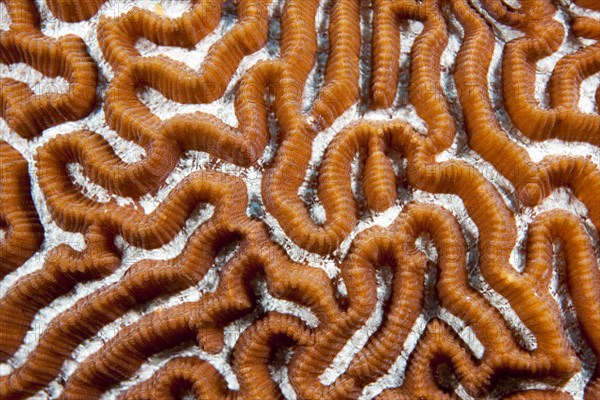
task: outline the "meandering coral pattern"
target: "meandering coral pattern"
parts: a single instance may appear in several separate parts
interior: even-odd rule
[[[0,399],[44,398],[77,399],[177,399],[189,395],[199,399],[455,399],[600,399],[600,282],[598,234],[600,227],[600,113],[600,87],[592,94],[593,110],[581,110],[582,84],[600,73],[600,8],[596,0],[476,0],[194,0],[181,16],[166,15],[160,2],[133,2],[118,14],[111,0],[1,0],[9,21],[7,30],[0,31],[0,64],[26,64],[48,78],[64,77],[68,91],[37,94],[24,82],[1,76],[0,209],[0,362]],[[210,40],[199,69],[163,54],[147,55],[138,45],[144,41],[158,49],[181,48],[188,52]],[[142,96],[151,89],[166,102],[201,105],[195,110],[162,117]],[[51,36],[44,18],[64,25],[93,23],[95,37]],[[186,242],[175,257],[128,257],[131,248],[159,252],[182,235]],[[52,242],[56,229],[83,237],[82,246]],[[548,82],[540,89],[538,65],[557,54]],[[219,103],[230,105],[235,124],[201,106]],[[36,319],[63,299],[69,303],[36,331]],[[575,208],[545,207],[557,192],[568,197]],[[141,155],[133,160],[120,154],[115,143],[138,149]],[[539,158],[530,149],[548,143],[558,150]],[[84,122],[94,115],[103,116],[100,131]],[[210,161],[183,168],[200,153]],[[574,53],[561,50],[566,41],[579,43]],[[216,282],[211,290],[199,289],[211,274]],[[235,20],[224,33],[217,33],[226,17]],[[196,298],[168,302],[188,290]],[[409,44],[407,28],[418,27]],[[196,349],[194,354],[179,351],[181,346]],[[570,154],[573,145],[587,153]],[[244,62],[262,52],[251,65]]]

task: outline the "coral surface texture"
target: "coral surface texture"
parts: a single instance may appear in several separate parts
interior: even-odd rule
[[[600,400],[600,0],[0,0],[0,399],[249,400],[445,400]]]

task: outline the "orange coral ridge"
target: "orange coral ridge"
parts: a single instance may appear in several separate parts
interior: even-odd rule
[[[86,52],[86,45],[80,37],[73,35],[67,35],[55,40],[42,34],[39,29],[37,10],[31,2],[22,0],[2,0],[6,4],[11,22],[10,31],[0,31],[0,62],[4,64],[23,62],[36,69],[45,75],[54,78],[62,75],[70,84],[67,93],[50,93],[37,95],[24,83],[8,78],[0,78],[0,116],[5,119],[9,127],[25,138],[31,138],[40,134],[47,128],[67,121],[80,119],[88,115],[95,106],[96,98],[97,66]]]
[[[454,387],[446,387],[437,374],[448,367],[469,395],[486,396],[500,376],[570,378],[582,365],[565,332],[561,312],[549,291],[556,241],[562,242],[568,288],[583,336],[596,357],[600,358],[600,278],[597,250],[579,217],[559,209],[538,214],[528,228],[525,268],[519,273],[508,262],[518,233],[513,214],[494,186],[474,167],[460,160],[437,162],[435,157],[453,143],[458,127],[440,84],[440,59],[448,41],[447,12],[454,13],[465,31],[454,74],[470,146],[514,185],[517,199],[526,206],[536,206],[558,187],[566,187],[584,204],[597,231],[600,227],[600,170],[587,158],[556,156],[535,163],[499,123],[488,90],[488,73],[495,41],[492,27],[466,0],[439,1],[373,0],[371,95],[373,108],[392,108],[400,76],[400,20],[420,20],[424,25],[412,48],[409,99],[428,128],[424,136],[402,121],[360,121],[342,130],[328,146],[318,171],[318,194],[328,219],[322,224],[315,223],[297,192],[305,178],[314,138],[359,100],[360,5],[358,0],[334,0],[330,11],[328,60],[321,89],[308,114],[302,111],[302,93],[318,52],[315,28],[316,0],[288,0],[284,5],[279,57],[256,64],[241,79],[235,98],[236,128],[201,112],[161,120],[139,101],[136,91],[150,85],[168,98],[183,103],[209,103],[222,96],[242,58],[264,46],[268,33],[268,0],[240,0],[237,25],[212,46],[199,73],[166,57],[143,57],[134,47],[139,36],[161,45],[191,47],[204,38],[220,21],[221,0],[200,0],[179,18],[167,19],[136,8],[116,19],[101,17],[97,36],[105,58],[116,71],[104,103],[107,123],[123,138],[139,143],[147,152],[141,162],[124,163],[102,136],[86,130],[55,138],[38,149],[37,176],[53,219],[63,229],[84,234],[86,246],[82,252],[61,244],[49,253],[41,269],[20,278],[0,301],[0,357],[5,360],[18,350],[37,312],[77,284],[111,275],[122,259],[113,242],[117,234],[133,245],[151,250],[170,242],[201,203],[214,204],[214,214],[191,235],[181,255],[166,261],[142,260],[131,266],[122,279],[86,296],[51,322],[22,366],[0,378],[0,398],[25,398],[48,385],[77,346],[129,311],[157,297],[174,294],[201,281],[223,248],[238,244],[223,268],[217,289],[196,301],[153,312],[124,328],[76,368],[65,384],[61,399],[96,399],[113,384],[130,378],[151,355],[190,340],[209,352],[218,352],[224,345],[223,328],[258,307],[251,280],[264,279],[272,295],[310,308],[320,321],[313,329],[296,316],[267,311],[242,333],[232,352],[232,364],[241,388],[233,392],[210,363],[191,357],[173,358],[149,379],[121,394],[128,399],[175,399],[188,389],[199,399],[282,398],[268,368],[276,348],[289,345],[295,350],[286,368],[299,399],[352,399],[390,370],[423,307],[428,263],[415,241],[427,234],[438,252],[436,290],[439,304],[470,327],[485,350],[478,358],[446,322],[433,318],[409,358],[402,386],[382,391],[381,399],[454,398]],[[274,159],[267,169],[261,186],[265,207],[294,242],[312,252],[330,256],[357,226],[359,207],[349,182],[354,157],[364,154],[363,189],[368,207],[381,213],[397,202],[397,178],[388,152],[397,150],[407,161],[406,184],[425,191],[458,195],[478,230],[478,266],[485,281],[507,300],[537,341],[535,350],[524,349],[499,311],[469,283],[466,242],[456,217],[439,206],[410,203],[388,228],[373,227],[357,235],[339,270],[348,294],[342,299],[325,272],[292,261],[272,240],[264,224],[246,216],[247,192],[242,179],[206,170],[191,174],[150,214],[111,202],[102,204],[84,196],[67,171],[67,164],[80,163],[86,176],[115,194],[138,198],[159,188],[187,150],[200,150],[243,167],[254,164],[270,138],[267,122],[269,108],[273,108],[281,140]],[[536,61],[556,52],[566,32],[553,18],[556,10],[550,0],[523,0],[519,9],[510,9],[500,0],[481,0],[482,7],[497,21],[520,30],[524,35],[507,43],[503,57],[502,79],[505,108],[519,130],[534,141],[555,138],[600,144],[600,116],[578,111],[580,82],[600,70],[598,41],[559,61],[549,84],[551,109],[541,108],[534,95]],[[89,114],[97,76],[80,40],[69,36],[53,44],[38,31],[36,7],[28,0],[5,0],[11,13],[11,31],[1,33],[2,63],[25,61],[48,76],[66,76],[74,88],[57,100],[34,98],[23,83],[10,82],[0,97],[4,118],[12,129],[26,138],[40,134],[46,127]],[[1,244],[3,275],[17,268],[40,247],[42,229],[30,198],[25,161],[8,144],[0,143],[2,163],[0,219],[11,231]],[[377,300],[376,270],[387,265],[393,270],[391,292],[380,326],[332,384],[324,385],[319,378],[348,340],[373,314]],[[67,21],[82,21],[95,14],[104,1],[47,1],[54,15]],[[571,24],[575,35],[600,41],[598,25],[588,17],[576,17]],[[570,395],[554,391],[533,390],[510,394],[507,399],[569,399]],[[600,367],[586,387],[585,400],[600,398]],[[77,90],[86,101],[76,104],[68,99]],[[598,9],[594,1],[578,0],[578,6]],[[60,53],[59,64],[45,62]]]

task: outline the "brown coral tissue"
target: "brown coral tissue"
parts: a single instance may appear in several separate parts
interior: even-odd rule
[[[415,399],[600,400],[600,0],[0,0],[0,399],[249,400],[294,399],[321,400]]]

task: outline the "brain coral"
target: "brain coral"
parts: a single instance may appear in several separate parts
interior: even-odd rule
[[[0,399],[361,399],[600,399],[600,149],[600,2],[591,0],[0,0]]]

